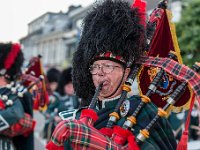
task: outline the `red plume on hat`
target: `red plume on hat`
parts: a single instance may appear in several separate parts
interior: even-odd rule
[[[19,75],[21,71],[21,67],[23,63],[24,59],[23,53],[22,53],[20,44],[16,43],[0,43],[0,58],[1,62],[0,69],[0,75],[4,76],[8,79],[10,80],[14,80]]]
[[[132,8],[135,8],[133,7],[138,8],[139,12],[141,15],[141,24],[143,24],[145,28],[146,24],[146,2],[142,0],[134,0],[136,1],[132,4]]]
[[[11,50],[7,56],[5,61],[4,62],[4,67],[6,70],[11,69],[9,68],[13,65],[16,58],[21,49],[21,46],[19,44],[15,43],[14,45],[13,43]]]

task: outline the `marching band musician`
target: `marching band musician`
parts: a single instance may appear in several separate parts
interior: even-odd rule
[[[85,18],[82,34],[78,48],[73,57],[73,82],[76,94],[78,96],[83,99],[81,104],[84,106],[88,106],[95,92],[95,88],[102,84],[102,88],[98,96],[98,100],[95,108],[98,115],[98,119],[94,125],[95,129],[100,130],[106,126],[109,119],[109,114],[113,112],[122,93],[122,87],[127,79],[130,72],[130,63],[134,64],[144,54],[145,44],[145,30],[144,25],[141,19],[142,17],[137,8],[131,8],[127,2],[114,0],[106,0],[94,8]],[[66,124],[65,120],[58,125],[54,131],[51,142],[47,145],[47,149],[52,150],[53,144],[60,148],[64,145],[63,149],[71,150],[69,149],[103,149],[107,150],[111,149],[115,149],[115,145],[112,145],[111,142],[103,143],[99,137],[99,140],[94,140],[96,136],[103,134],[101,132],[95,134],[87,126],[81,125],[73,128],[72,132],[79,135],[73,140],[74,144],[71,143],[70,139],[73,135],[68,139],[64,138],[68,133],[65,128]],[[160,150],[171,150],[176,149],[176,142],[171,128],[168,122],[165,118],[161,118],[156,124],[149,137],[141,147],[130,147],[127,149]],[[143,129],[154,117],[156,110],[155,104],[149,103],[148,107],[144,106],[137,117],[137,122],[131,131],[132,135],[137,135],[140,129]],[[136,95],[127,98],[128,102],[127,107],[120,109],[120,116],[115,125],[122,126],[128,115],[129,109],[135,109],[141,100],[141,97]],[[81,111],[77,111],[73,114],[75,119],[79,119]],[[134,143],[136,141],[130,141]],[[79,144],[78,148],[76,146]]]
[[[48,106],[46,113],[48,116],[46,120],[47,121],[49,121],[49,127],[48,127],[50,131],[47,132],[49,132],[47,135],[47,141],[49,141],[51,136],[52,132],[57,124],[61,121],[61,118],[58,116],[59,112],[65,111],[66,110],[70,110],[77,109],[79,106],[79,98],[74,94],[74,90],[72,82],[72,77],[71,72],[72,74],[72,69],[70,66],[62,71],[58,77],[58,85],[57,89],[53,92],[54,99],[52,99],[50,104]],[[47,73],[48,80],[49,78],[50,80],[53,76],[49,77]]]
[[[21,134],[20,133],[23,132],[19,127],[18,123],[25,115],[26,112],[31,119],[33,114],[32,101],[32,97],[27,91],[22,98],[17,97],[16,94],[18,93],[13,94],[11,91],[10,93],[12,85],[14,87],[12,83],[16,82],[21,74],[21,68],[23,64],[24,58],[23,53],[19,44],[15,43],[0,43],[0,58],[1,62],[0,69],[0,96],[1,94],[0,101],[0,106],[1,104],[0,113],[0,149],[3,150],[28,150],[26,149],[32,150],[34,149],[33,136],[33,131]],[[13,132],[19,133],[15,136],[12,133],[12,136],[10,131],[12,130],[11,127],[13,128]],[[28,122],[25,123],[30,123],[29,120],[25,120]],[[15,96],[15,99],[11,99],[14,98]]]
[[[54,123],[52,117],[54,117],[55,112],[54,112],[57,107],[58,107],[59,103],[59,99],[60,95],[56,92],[57,86],[58,88],[58,83],[60,76],[60,71],[58,69],[54,68],[50,68],[47,72],[47,78],[49,86],[51,93],[49,96],[49,103],[47,109],[44,113],[45,120],[45,124],[42,133],[43,138],[49,140],[52,133],[52,127]]]
[[[58,85],[58,87],[56,91],[60,94],[59,104],[57,108],[58,108],[58,112],[60,112],[66,110],[70,110],[79,108],[79,98],[75,95],[73,86],[72,81],[72,67],[67,67],[69,68],[64,69],[61,73],[60,79]]]

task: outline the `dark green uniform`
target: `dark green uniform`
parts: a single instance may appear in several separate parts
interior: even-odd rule
[[[178,140],[180,140],[182,134],[182,130],[184,126],[185,118],[185,114],[184,112],[178,113],[174,113],[172,112],[168,118],[168,120],[172,127],[174,134],[175,138]]]
[[[42,137],[48,140],[50,139],[52,132],[55,127],[54,126],[54,117],[57,113],[56,109],[58,108],[59,104],[60,95],[56,92],[53,92],[53,94],[49,96],[50,104],[49,102],[48,107],[44,114],[45,119],[45,123],[42,133]]]
[[[9,106],[4,109],[1,109],[0,112],[0,127],[0,131],[2,131],[8,128],[12,125],[18,122],[24,115],[24,109],[22,104],[19,98],[14,101],[13,105]],[[8,137],[6,136],[2,133],[0,133],[0,149],[3,150],[12,150],[14,147],[18,150],[15,144],[15,146],[14,146],[13,142],[13,138]],[[13,95],[11,95],[7,98],[11,99],[15,96]],[[5,88],[1,88],[0,91],[0,93],[5,90]],[[1,99],[0,101],[2,101]]]
[[[34,133],[32,132],[27,136],[20,135],[13,138],[13,141],[15,146],[17,150],[34,150]],[[31,94],[27,92],[27,94],[26,92],[21,100],[21,102],[23,106],[24,112],[32,116],[33,118],[33,103],[32,96]]]
[[[58,108],[58,113],[66,110],[70,110],[79,108],[79,103],[80,105],[79,99],[78,97],[74,95],[70,96],[66,95],[67,96],[60,97]]]

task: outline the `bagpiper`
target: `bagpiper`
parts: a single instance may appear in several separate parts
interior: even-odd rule
[[[151,84],[147,85],[149,89],[146,95],[135,95],[127,98],[127,93],[131,90],[131,86],[140,69],[140,65],[159,67],[171,74],[178,79],[183,79],[191,84],[195,93],[199,98],[198,89],[199,77],[196,72],[186,67],[182,66],[177,62],[169,58],[150,57],[146,55],[146,36],[144,10],[146,5],[142,1],[136,0],[132,8],[127,2],[115,0],[106,0],[99,4],[90,11],[84,20],[82,35],[77,50],[74,55],[73,60],[73,82],[76,94],[83,99],[84,107],[72,113],[68,111],[60,115],[65,116],[63,121],[57,125],[51,140],[46,147],[50,150],[57,149],[75,149],[79,150],[83,149],[94,150],[136,150],[140,149],[164,150],[176,150],[177,144],[170,125],[165,117],[167,114],[167,108],[171,105],[175,104],[181,91],[187,83],[185,82],[174,91],[166,102],[163,108],[157,106],[151,102],[150,93],[152,93],[162,78],[162,71],[153,79]],[[173,66],[177,66],[180,70],[173,71]],[[69,115],[74,116],[73,120],[68,119]]]
[[[33,103],[31,94],[27,90],[23,85],[22,82],[26,82],[19,79],[22,75],[22,67],[24,60],[24,56],[19,43],[13,43],[0,43],[0,58],[1,62],[0,69],[0,108],[0,149],[3,150],[28,150],[26,149],[32,150],[34,149],[34,145],[33,130],[35,123],[33,119]]]

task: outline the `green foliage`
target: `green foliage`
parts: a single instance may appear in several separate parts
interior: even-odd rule
[[[182,16],[180,22],[176,25],[177,35],[181,52],[183,59],[184,64],[191,66],[191,65],[195,63],[193,62],[200,61],[200,16],[200,0],[188,0],[183,4],[185,4],[182,11]]]

